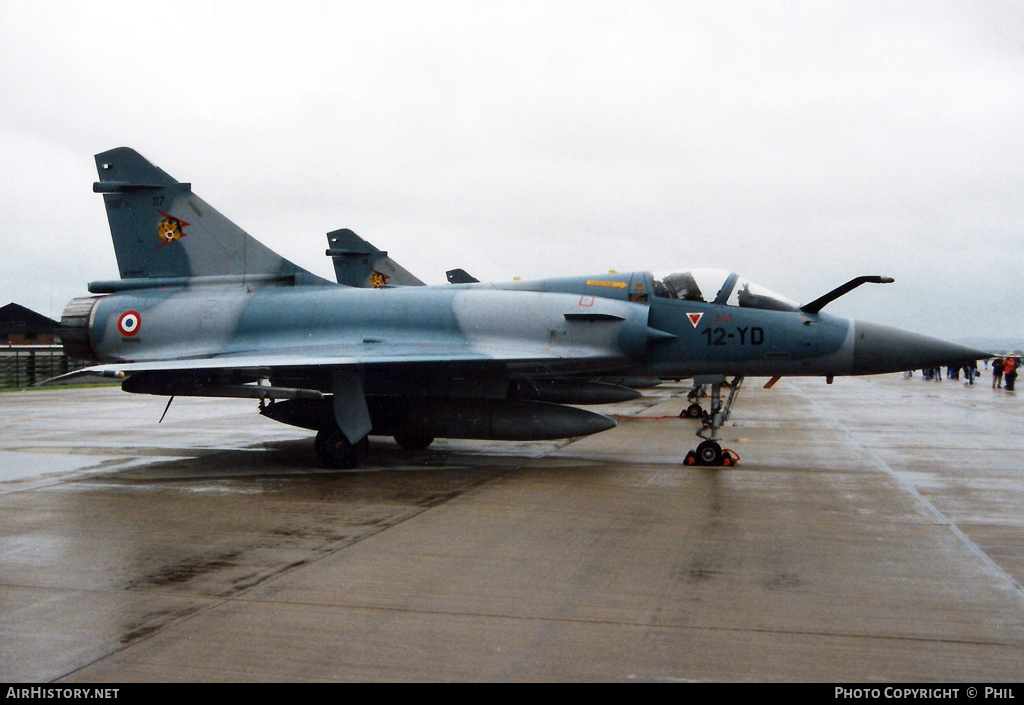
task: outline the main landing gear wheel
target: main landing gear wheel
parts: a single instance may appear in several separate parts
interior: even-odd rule
[[[367,436],[354,444],[349,441],[337,426],[328,426],[318,432],[315,441],[315,449],[322,465],[327,468],[336,469],[351,469],[361,466],[367,457],[369,442]]]
[[[422,450],[427,448],[434,441],[434,437],[422,432],[411,430],[402,430],[394,433],[394,438],[398,445],[407,450]]]

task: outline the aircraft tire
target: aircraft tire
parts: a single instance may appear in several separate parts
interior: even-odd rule
[[[367,436],[354,444],[349,442],[340,429],[328,427],[320,430],[315,438],[315,449],[322,465],[327,468],[334,469],[350,469],[360,467],[367,457],[369,442]]]
[[[701,418],[703,412],[701,407],[699,403],[693,403],[688,406],[680,416],[694,419]]]
[[[422,450],[427,448],[434,441],[434,437],[415,430],[402,430],[394,433],[394,439],[398,445],[407,450]]]
[[[723,452],[721,447],[717,442],[711,441],[704,441],[698,445],[695,454],[699,465],[714,466],[722,465]]]

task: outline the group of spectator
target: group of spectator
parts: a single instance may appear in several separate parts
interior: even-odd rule
[[[1014,391],[1016,377],[1021,366],[1022,358],[1017,355],[1008,355],[992,359],[991,366],[993,375],[992,388]],[[946,371],[946,378],[958,381],[962,372],[967,384],[973,385],[974,381],[979,377],[978,363],[973,362],[960,366],[947,366]],[[943,380],[942,367],[924,368],[921,373],[926,380],[939,381]],[[905,376],[910,377],[913,373],[908,371]]]
[[[1015,382],[1021,363],[1021,356],[1007,356],[1000,358],[995,358],[992,363],[993,379],[992,387],[995,389],[999,388],[1003,388],[1010,391],[1014,391]]]

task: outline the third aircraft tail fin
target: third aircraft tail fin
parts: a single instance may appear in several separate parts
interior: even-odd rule
[[[380,288],[386,286],[422,286],[424,283],[390,258],[386,251],[381,251],[349,229],[340,229],[327,234],[329,248],[325,253],[332,258],[338,283],[350,286],[364,288]]]

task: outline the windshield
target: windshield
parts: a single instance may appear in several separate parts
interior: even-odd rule
[[[662,275],[653,275],[654,295],[664,298],[722,304],[741,307],[786,311],[799,311],[799,305],[795,302],[755,283],[723,270],[705,269],[693,269]]]

